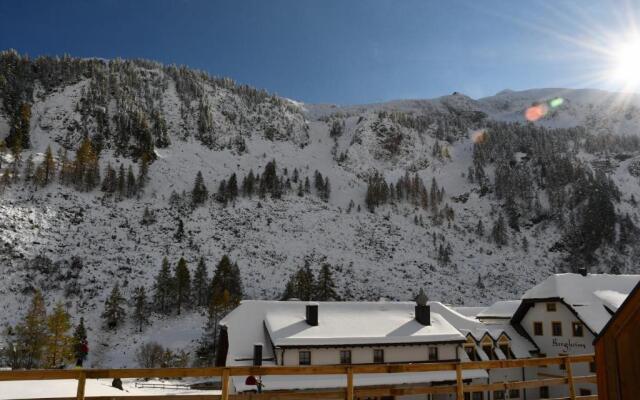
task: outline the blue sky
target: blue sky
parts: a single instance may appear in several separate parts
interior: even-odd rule
[[[68,54],[81,57],[128,58],[146,58],[168,63],[184,64],[301,101],[346,104],[373,102],[402,98],[428,98],[459,91],[476,98],[493,94],[505,88],[522,89],[537,87],[608,87],[604,82],[593,82],[592,76],[602,63],[602,56],[583,44],[599,40],[604,47],[609,32],[623,33],[637,8],[624,1],[515,1],[477,0],[473,1],[387,0],[253,0],[207,1],[185,0],[145,0],[39,1],[0,1],[0,49],[13,48],[30,56]]]

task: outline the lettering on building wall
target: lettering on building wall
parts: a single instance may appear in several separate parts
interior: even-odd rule
[[[556,338],[553,338],[552,342],[552,346],[555,347],[560,347],[562,350],[562,352],[568,353],[570,349],[578,348],[581,349],[586,349],[586,345],[583,343],[577,342],[570,339],[564,340],[560,340]]]

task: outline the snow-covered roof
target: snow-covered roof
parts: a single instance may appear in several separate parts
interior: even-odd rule
[[[488,307],[484,306],[453,306],[452,308],[459,313],[467,317],[475,317],[480,313]]]
[[[527,291],[521,299],[526,300],[539,300],[559,298],[572,307],[581,320],[588,326],[591,331],[597,334],[606,324],[612,315],[607,309],[616,310],[633,289],[640,281],[640,275],[587,274],[585,277],[579,274],[568,273],[553,275],[538,285]]]
[[[621,293],[616,291],[610,290],[599,290],[594,292],[594,295],[601,299],[605,307],[606,307],[615,313],[619,307],[620,307],[625,300],[629,294]]]
[[[495,318],[511,318],[518,308],[522,300],[504,300],[502,301],[498,301],[494,303],[477,314],[476,318],[482,319]]]
[[[305,307],[308,302],[286,302],[270,309],[265,318],[265,325],[274,346],[305,346],[377,344],[394,344],[457,341],[464,341],[464,336],[442,316],[432,311],[430,315],[431,325],[425,326],[415,320],[414,312],[415,302],[318,302],[318,326],[310,326],[305,320]]]
[[[467,334],[471,334],[475,341],[479,342],[486,333],[496,342],[503,332],[510,338],[510,342],[511,350],[517,358],[530,358],[532,352],[537,350],[536,346],[527,339],[519,334],[511,324],[507,320],[503,323],[484,323],[474,318],[466,317],[450,307],[438,302],[429,302],[432,312],[437,312],[442,316],[457,329],[466,336]],[[482,351],[480,348],[478,351],[482,358]]]

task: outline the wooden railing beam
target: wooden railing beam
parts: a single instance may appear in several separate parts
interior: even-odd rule
[[[497,360],[474,362],[454,362],[414,364],[336,365],[292,367],[228,367],[190,368],[95,370],[42,370],[20,371],[0,371],[0,381],[53,380],[65,379],[78,381],[77,396],[69,399],[89,400],[116,399],[122,398],[117,396],[93,397],[85,395],[85,384],[87,379],[122,378],[131,378],[221,376],[222,395],[207,395],[171,396],[176,400],[182,399],[197,400],[206,398],[212,400],[342,399],[353,400],[357,397],[374,397],[422,394],[455,394],[457,399],[464,400],[464,392],[483,392],[501,390],[534,388],[544,386],[568,385],[570,400],[596,400],[597,396],[576,396],[575,383],[596,383],[596,375],[580,376],[573,376],[572,363],[593,361],[594,355],[581,355],[537,359]],[[282,391],[272,390],[258,394],[250,393],[231,394],[230,379],[235,376],[296,375],[347,375],[347,388],[323,390],[289,390]],[[555,364],[564,364],[567,376],[512,382],[503,382],[488,384],[464,384],[464,370],[479,369],[511,368]],[[433,372],[431,371],[455,371],[455,385],[432,386],[428,384],[365,386],[356,387],[354,381],[354,375],[359,374],[382,373]],[[167,398],[164,396],[129,396],[124,400],[134,400],[139,399],[150,400]]]
[[[222,372],[221,379],[221,400],[228,400],[229,398],[229,383],[230,378],[229,377],[230,373],[228,368],[224,368]]]
[[[84,400],[85,398],[85,392],[86,374],[84,371],[79,372],[76,400]]]
[[[346,396],[346,400],[354,400],[354,387],[353,376],[353,372],[352,368],[348,368],[347,371],[347,381]]]

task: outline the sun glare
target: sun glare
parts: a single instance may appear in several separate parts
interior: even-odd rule
[[[611,73],[612,80],[621,85],[628,90],[636,90],[640,85],[640,37],[637,37],[620,45],[612,51],[612,61],[613,67]]]

